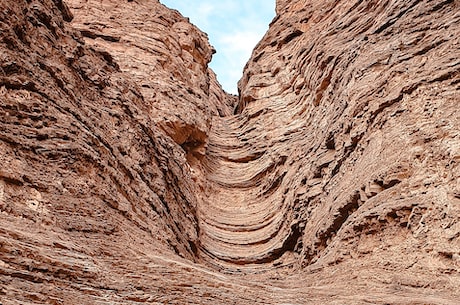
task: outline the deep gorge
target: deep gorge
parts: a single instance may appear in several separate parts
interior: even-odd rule
[[[32,0],[1,2],[0,63],[0,219],[0,299],[3,304],[456,304],[458,299],[460,242],[460,170],[459,59],[460,7],[459,1],[277,1],[277,15],[261,42],[257,45],[240,81],[238,97],[224,93],[209,65],[213,52],[205,34],[180,15],[155,1]]]

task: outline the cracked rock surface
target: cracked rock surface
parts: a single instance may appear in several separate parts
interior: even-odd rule
[[[67,0],[3,1],[0,8],[0,305],[15,304],[459,304],[460,275],[460,1],[435,0],[346,1],[278,0],[275,19],[254,51],[240,80],[238,97],[225,93],[208,65],[215,51],[204,34],[177,11],[168,9],[157,1]]]

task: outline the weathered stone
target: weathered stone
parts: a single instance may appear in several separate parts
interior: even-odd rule
[[[0,2],[0,302],[4,304],[457,304],[459,299],[460,213],[460,117],[458,107],[460,99],[460,3],[456,1],[317,1],[303,0],[277,1],[277,16],[254,51],[239,84],[240,97],[225,94],[208,65],[215,50],[209,45],[206,35],[177,13],[155,1],[72,0],[66,1],[34,0]]]

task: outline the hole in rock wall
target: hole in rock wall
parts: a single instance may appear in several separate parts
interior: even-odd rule
[[[225,0],[221,1],[207,0],[194,0],[188,1],[166,0],[160,0],[164,5],[177,10],[186,17],[202,31],[207,33],[211,44],[217,51],[213,56],[210,66],[217,75],[219,82],[226,91],[233,94],[237,94],[237,83],[241,77],[243,69],[250,57],[253,49],[262,38],[268,29],[269,24],[275,15],[275,0],[270,1],[264,0]]]

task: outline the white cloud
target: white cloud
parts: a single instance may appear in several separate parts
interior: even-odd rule
[[[203,28],[207,28],[211,26],[212,26],[212,16],[216,14],[216,9],[215,5],[211,3],[203,2],[204,3],[200,3],[196,6],[192,6],[192,9],[191,7],[192,12],[189,17],[191,18],[193,23],[195,23],[198,27]]]
[[[248,31],[242,31],[236,32],[218,38],[219,43],[225,46],[227,50],[231,52],[246,53],[251,53],[255,45],[260,39],[260,33],[256,32]]]
[[[216,73],[224,89],[232,93],[237,93],[236,84],[241,77],[243,69],[251,54],[253,49],[263,36],[267,29],[270,22],[274,15],[275,0],[223,0],[219,1],[211,0],[192,0],[188,1],[170,0],[161,0],[161,2],[170,7],[177,9],[185,16],[190,18],[191,22],[195,24],[202,30],[208,34],[211,43],[217,51],[210,65]]]

